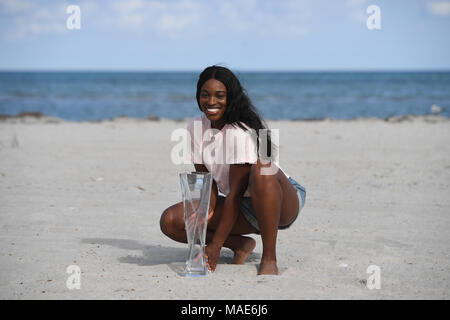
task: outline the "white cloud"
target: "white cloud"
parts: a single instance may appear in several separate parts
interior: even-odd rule
[[[304,35],[310,31],[310,23],[312,16],[313,1],[307,0],[300,1],[296,0],[262,2],[254,0],[230,0],[220,2],[219,8],[226,29],[254,35],[284,35],[289,36]]]
[[[360,7],[367,4],[368,2],[368,0],[346,0],[345,5],[350,8],[359,7]]]
[[[369,4],[369,0],[346,0],[345,5],[347,9],[347,15],[351,21],[355,22],[359,24],[363,23],[366,21],[367,17],[366,13],[366,9]]]
[[[154,32],[166,35],[175,36],[187,31],[187,29],[194,26],[200,20],[200,8],[197,2],[192,0],[160,1],[152,1],[132,0],[130,1],[116,1],[112,6],[113,14],[110,18],[110,24],[115,26],[122,30],[140,33]]]
[[[3,37],[8,40],[19,40],[31,35],[54,34],[59,34],[67,31],[65,23],[67,3],[63,3],[53,6],[43,7],[24,1],[18,1],[12,6],[9,0],[0,0],[6,11],[6,17],[11,18],[10,28],[3,30]]]
[[[216,34],[220,32],[237,32],[252,35],[302,35],[309,32],[310,28],[307,22],[312,16],[311,7],[315,0],[286,0],[280,1],[236,0],[183,0],[161,1],[153,0],[149,1],[137,0],[117,1],[112,4],[112,17],[103,16],[103,21],[109,20],[108,24],[121,30],[148,34],[152,33],[176,38],[184,35]]]
[[[157,20],[155,25],[158,30],[162,32],[168,32],[173,34],[175,33],[182,32],[189,28],[195,29],[190,31],[198,30],[199,23],[201,20],[202,15],[202,11],[200,6],[197,2],[189,0],[182,0],[168,5],[164,12]]]
[[[16,13],[20,12],[25,11],[34,7],[32,2],[24,0],[0,0],[0,6],[3,11],[7,13]]]
[[[131,12],[135,10],[142,9],[145,4],[145,2],[141,0],[128,0],[126,1],[121,1],[117,2],[114,4],[119,10],[123,10],[125,12]]]
[[[141,28],[145,20],[144,17],[143,10],[142,10],[146,3],[141,0],[130,0],[126,1],[117,1],[112,5],[114,10],[117,15],[117,22],[120,27],[128,28],[132,29]]]
[[[358,23],[364,23],[367,19],[367,14],[366,16],[365,11],[355,11],[350,13],[350,19]]]
[[[450,1],[441,1],[437,2],[432,2],[428,4],[428,8],[429,12],[435,15],[442,16],[449,16],[450,14]]]
[[[247,36],[302,36],[323,25],[329,8],[324,0],[280,0],[276,1],[242,0],[125,0],[102,1],[82,0],[78,2],[81,9],[82,17],[82,27],[92,31],[121,31],[132,34],[140,34],[146,37],[157,36],[176,38],[195,35],[212,35],[222,33],[231,33]],[[28,35],[51,34],[59,34],[65,31],[65,20],[67,16],[64,9],[69,5],[68,0],[57,2],[47,2],[45,6],[26,0],[0,0],[0,9],[8,13],[11,24],[4,24],[11,27],[1,30],[2,34],[8,34],[10,38],[20,38]],[[345,11],[352,20],[359,22],[365,21],[365,11],[368,0],[340,0],[339,4],[331,6]]]
[[[174,15],[163,14],[158,20],[156,25],[159,30],[164,31],[176,31],[184,29],[187,26],[192,22],[195,21],[195,16],[188,16],[178,17]]]

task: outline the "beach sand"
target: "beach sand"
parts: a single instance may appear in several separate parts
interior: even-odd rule
[[[186,127],[186,121],[155,121],[120,118],[111,121],[71,123],[48,117],[3,118],[0,125],[0,299],[450,299],[450,196],[450,123],[448,119],[430,116],[383,119],[302,121],[267,121],[271,128],[280,129],[280,164],[285,171],[307,188],[306,206],[292,228],[279,232],[277,251],[280,276],[256,276],[262,249],[260,236],[253,235],[258,244],[245,265],[232,265],[232,252],[224,248],[215,273],[203,278],[191,279],[178,276],[186,257],[187,245],[174,242],[163,235],[159,227],[159,216],[165,208],[181,200],[179,173],[194,168],[188,165],[173,165],[169,154],[176,142],[169,141],[173,129]],[[77,265],[81,271],[81,288],[69,290],[65,283],[70,275],[66,271],[69,265]],[[366,285],[369,275],[366,269],[372,265],[380,267],[381,288],[370,290]]]

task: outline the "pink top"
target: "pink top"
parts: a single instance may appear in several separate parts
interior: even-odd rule
[[[189,121],[187,126],[191,139],[191,162],[204,165],[212,175],[217,184],[219,191],[226,196],[230,191],[229,176],[230,164],[248,163],[252,164],[257,162],[258,157],[257,146],[257,136],[255,131],[243,123],[240,123],[249,130],[246,131],[236,125],[227,124],[220,130],[212,128],[210,120],[203,114],[202,115]],[[244,197],[251,197],[248,187],[244,193]]]

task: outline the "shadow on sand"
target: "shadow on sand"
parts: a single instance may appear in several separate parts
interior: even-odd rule
[[[142,266],[150,266],[163,264],[167,264],[175,262],[184,262],[186,259],[187,249],[181,248],[161,246],[162,245],[148,245],[134,240],[124,239],[102,238],[86,238],[81,241],[82,243],[106,245],[130,251],[141,251],[141,255],[137,254],[132,254],[118,258],[119,262],[135,264]]]
[[[118,262],[125,263],[136,264],[140,266],[149,266],[165,264],[169,266],[173,271],[179,274],[183,271],[185,262],[187,257],[187,244],[186,248],[172,247],[157,245],[148,245],[134,240],[124,239],[102,238],[85,238],[80,241],[87,244],[107,245],[126,250],[141,251],[141,255],[136,254],[123,256],[118,258]],[[233,260],[233,252],[227,249],[223,249],[218,263],[231,264]],[[259,261],[260,257],[260,253],[251,253],[247,259],[247,262]]]

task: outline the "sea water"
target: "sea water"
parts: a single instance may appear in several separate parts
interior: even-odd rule
[[[432,104],[443,108],[441,115],[450,116],[450,72],[239,72],[235,72],[255,106],[266,120],[285,119],[304,119],[331,118],[346,119],[358,117],[385,117],[411,114],[418,115],[430,114]],[[200,72],[0,72],[0,114],[16,115],[22,112],[36,112],[72,121],[101,120],[119,116],[146,117],[150,115],[172,119],[196,117],[200,112],[195,99],[196,83]]]

